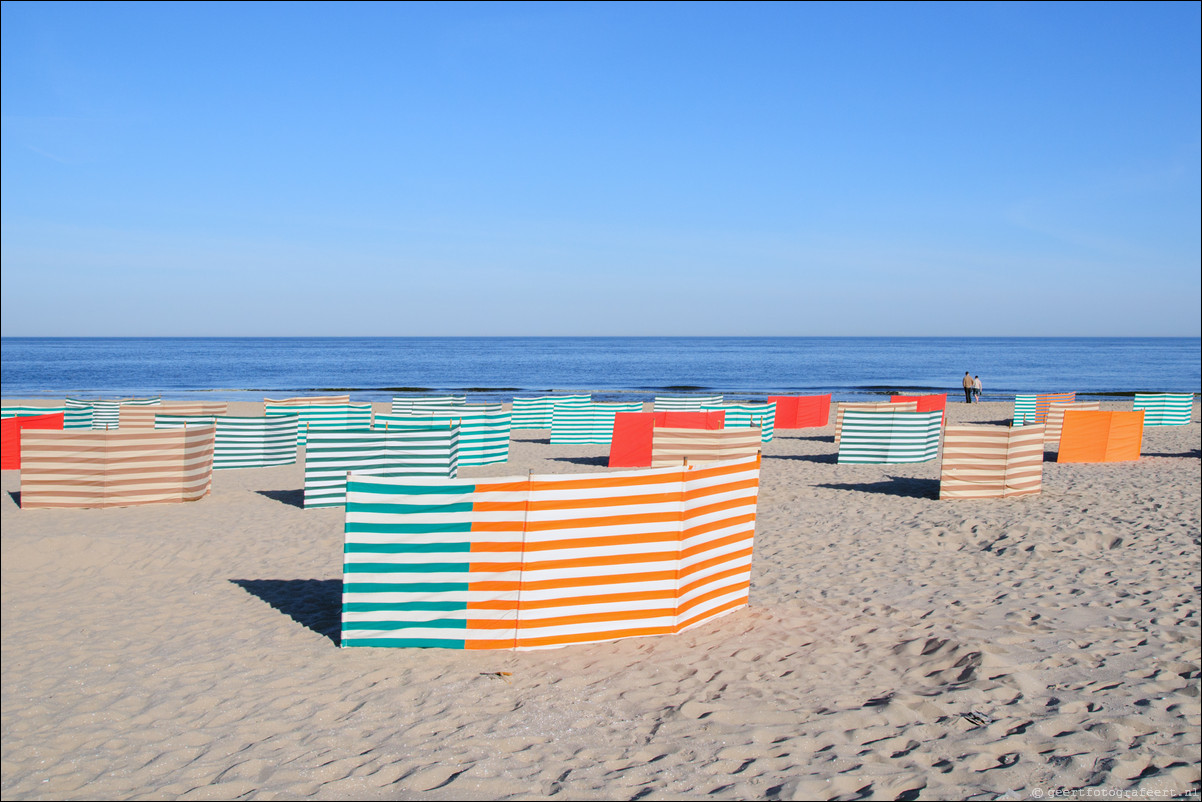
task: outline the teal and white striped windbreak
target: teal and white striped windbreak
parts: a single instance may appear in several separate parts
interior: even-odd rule
[[[721,406],[724,402],[723,394],[710,394],[708,395],[666,396],[655,396],[654,400],[653,411],[657,412],[666,411],[702,411],[704,407]]]
[[[1136,393],[1133,402],[1133,410],[1144,410],[1144,426],[1169,426],[1188,425],[1191,421],[1194,398],[1192,394],[1147,393]]]
[[[276,415],[269,417],[213,416],[155,415],[155,429],[190,427],[207,420],[216,425],[213,465],[213,469],[267,467],[295,463],[297,455],[296,440],[297,415]]]
[[[704,405],[700,411],[725,411],[725,428],[760,428],[761,432],[762,442],[769,442],[773,440],[776,411],[776,403],[731,402],[722,404]]]
[[[371,429],[334,431],[328,430],[311,430],[305,452],[304,473],[304,508],[340,506],[345,503],[346,482],[348,472],[383,477],[422,477],[455,478],[457,474],[459,431],[456,426],[415,429]]]
[[[119,411],[121,405],[136,406],[157,406],[161,404],[161,396],[151,397],[116,399],[84,399],[68,397],[66,401],[66,408],[90,409],[92,416],[92,428],[102,430],[118,429],[119,425]]]
[[[266,416],[287,415],[298,416],[296,442],[297,446],[305,445],[308,432],[317,430],[366,429],[370,428],[372,419],[372,405],[368,402],[350,402],[344,403],[303,405],[266,402],[265,407]]]
[[[931,461],[937,456],[943,417],[943,410],[925,412],[879,411],[848,409],[844,412],[842,431],[838,451],[838,463],[913,463]]]
[[[1014,403],[1014,413],[1012,425],[1019,426],[1045,423],[1052,404],[1057,403],[1072,403],[1076,401],[1076,393],[1071,391],[1066,393],[1020,394],[1016,395]]]
[[[438,428],[459,427],[458,464],[465,467],[504,462],[508,460],[511,431],[511,413],[503,411],[502,404],[492,405],[464,405],[449,407],[438,413],[406,415],[377,415],[372,426],[377,430]]]
[[[554,409],[558,406],[582,406],[592,403],[591,395],[562,395],[531,398],[513,398],[511,410],[513,429],[552,429]]]
[[[391,399],[391,414],[396,415],[421,414],[434,414],[441,411],[445,408],[466,404],[466,395],[443,395],[441,396],[396,396]]]
[[[609,444],[612,440],[615,415],[620,412],[641,412],[644,408],[642,402],[619,402],[615,403],[592,403],[585,405],[558,405],[554,407],[551,431],[551,444]]]
[[[65,405],[52,407],[12,405],[0,407],[0,419],[15,417],[32,417],[44,415],[59,414],[64,414],[64,429],[92,429],[93,409],[89,406],[75,406],[69,407]]]

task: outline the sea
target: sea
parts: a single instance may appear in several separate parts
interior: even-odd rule
[[[648,400],[664,394],[722,393],[729,399],[760,399],[769,395],[831,394],[836,400],[868,400],[896,393],[960,393],[964,371],[981,376],[985,400],[1012,400],[1014,394],[1076,391],[1081,399],[1103,399],[1143,392],[1199,392],[1202,387],[1202,338],[1080,338],[684,337],[111,338],[4,338],[0,339],[0,382],[4,399],[84,397],[101,398],[159,395],[169,400],[261,400],[266,396],[349,393],[354,400],[384,401],[400,394],[467,393],[469,402],[502,401],[545,394],[592,392],[596,400]]]

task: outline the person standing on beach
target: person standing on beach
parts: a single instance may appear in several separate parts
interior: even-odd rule
[[[974,403],[980,403],[982,391],[982,384],[978,374],[973,379],[973,399]]]
[[[966,371],[963,378],[962,383],[965,395],[965,403],[971,403],[974,386],[974,381],[969,371]]]

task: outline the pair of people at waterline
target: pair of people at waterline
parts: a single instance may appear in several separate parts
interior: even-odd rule
[[[962,383],[965,395],[965,403],[972,403],[980,401],[982,386],[979,376],[972,376],[969,371],[966,371],[963,378]]]

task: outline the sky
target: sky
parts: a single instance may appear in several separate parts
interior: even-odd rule
[[[0,335],[9,336],[443,336],[463,335],[1198,336],[1202,333],[1202,3],[1180,3],[265,3],[2,3],[0,74]]]

